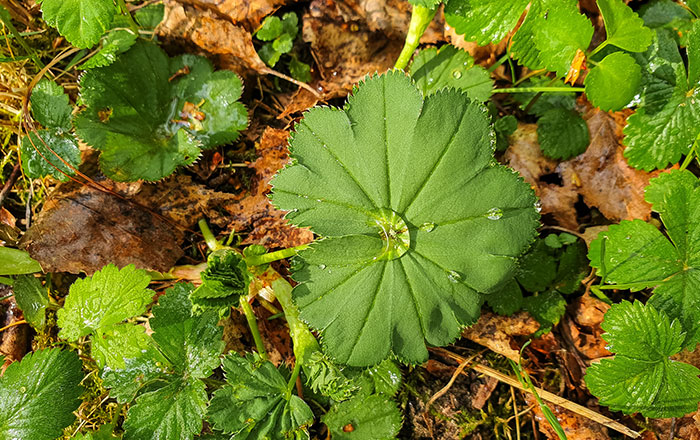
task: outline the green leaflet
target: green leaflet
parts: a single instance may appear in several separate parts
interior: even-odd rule
[[[539,120],[537,130],[540,147],[544,155],[551,158],[565,160],[583,153],[590,143],[590,137],[588,127],[586,123],[577,112],[558,108],[546,111]]]
[[[38,440],[52,440],[60,436],[63,429],[75,420],[73,413],[79,406],[82,389],[79,384],[83,378],[82,364],[76,353],[55,348],[42,350],[27,354],[21,361],[12,363],[0,378],[0,438],[7,439]]]
[[[158,180],[169,175],[179,166],[191,164],[199,157],[201,150],[232,142],[247,124],[247,112],[239,101],[242,90],[241,80],[231,71],[213,72],[210,62],[201,57],[186,55],[171,59],[156,45],[138,41],[129,51],[121,55],[110,66],[88,70],[81,79],[82,98],[87,108],[75,118],[76,132],[81,139],[101,151],[100,164],[106,175],[115,180]]]
[[[539,330],[535,334],[534,338],[543,333],[549,332],[553,326],[557,324],[566,311],[566,301],[559,292],[553,291],[548,291],[523,298],[523,309],[530,313],[540,324]]]
[[[39,329],[43,328],[45,321],[46,306],[49,304],[48,289],[44,288],[40,280],[32,275],[19,275],[15,281],[13,287],[16,302],[18,306],[22,311],[26,319],[34,328]]]
[[[612,359],[604,359],[588,368],[585,381],[591,393],[599,398],[601,404],[608,406],[613,410],[620,410],[626,413],[640,412],[646,417],[679,417],[696,410],[700,397],[700,370],[688,364],[670,360],[671,356],[681,351],[685,338],[680,323],[676,320],[671,321],[665,313],[658,311],[651,305],[643,305],[639,302],[631,303],[625,301],[610,308],[601,327],[607,332],[602,335],[609,344],[610,350],[617,355]]]
[[[87,278],[78,280],[71,285],[69,293],[64,304],[64,308],[58,311],[58,325],[61,329],[59,334],[62,338],[72,341],[98,330],[103,331],[127,319],[144,313],[147,307],[152,301],[154,292],[146,288],[151,280],[144,270],[135,269],[133,265],[127,266],[120,270],[111,263]]]
[[[119,11],[112,0],[39,0],[44,20],[50,25],[57,28],[60,33],[73,45],[80,48],[88,48],[96,44],[104,33],[109,29],[114,17]]]
[[[686,334],[684,347],[694,347],[700,340],[700,325],[697,321],[700,305],[700,186],[697,178],[687,171],[673,171],[651,180],[646,192],[646,200],[652,204],[653,210],[659,213],[667,231],[670,241],[655,227],[640,220],[626,221],[612,226],[592,243],[588,254],[592,267],[598,268],[598,274],[605,274],[607,283],[634,290],[650,287],[655,287],[654,294],[648,302],[672,319],[679,319]]]
[[[193,291],[190,298],[195,306],[205,307],[226,308],[238,305],[240,296],[248,293],[248,287],[251,277],[246,264],[242,257],[237,251],[230,249],[216,251],[209,255],[206,269],[201,275],[203,284]]]
[[[50,128],[59,129],[66,132],[71,130],[71,118],[72,108],[69,102],[69,97],[65,93],[63,88],[54,82],[47,79],[41,79],[33,89],[30,99],[32,106],[32,115],[34,119],[46,128]]]
[[[445,13],[445,18],[448,24],[454,28],[457,33],[464,35],[467,41],[475,41],[481,46],[500,41],[514,28],[530,0],[450,0],[446,2]]]
[[[10,275],[29,274],[42,271],[42,269],[38,262],[32,259],[26,251],[2,246],[0,246],[0,276]]]
[[[296,395],[287,392],[287,380],[281,370],[276,369],[270,361],[263,361],[256,355],[241,356],[235,353],[224,357],[223,366],[228,384],[214,393],[209,410],[209,416],[215,430],[233,434],[230,439],[241,440],[255,440],[259,439],[282,440],[293,438],[297,439],[310,438],[305,428],[313,422],[313,413],[306,403]]]
[[[359,395],[348,400],[334,405],[322,418],[330,431],[333,439],[382,440],[388,440],[395,439],[402,425],[402,419],[401,414],[396,405],[390,398],[377,394],[367,395]]]
[[[638,92],[642,80],[641,67],[630,55],[622,52],[614,52],[606,57],[590,70],[584,81],[586,95],[593,105],[605,111],[617,111],[629,104]]]
[[[606,31],[606,44],[611,44],[628,51],[633,52],[644,52],[652,42],[653,32],[645,26],[643,21],[634,11],[621,0],[597,0],[597,3],[603,17]]]
[[[464,91],[471,100],[483,102],[489,99],[493,85],[490,75],[483,67],[474,64],[474,60],[469,53],[448,44],[439,49],[433,48],[421,50],[413,59],[409,71],[419,89],[426,95],[447,87],[451,87]]]
[[[344,109],[316,108],[309,111],[297,127],[290,144],[294,162],[274,178],[272,200],[279,208],[291,211],[287,217],[298,226],[309,226],[324,238],[300,254],[294,268],[294,278],[302,283],[293,291],[303,319],[322,332],[322,340],[329,354],[344,363],[359,366],[374,365],[393,354],[406,362],[417,363],[428,357],[425,344],[446,345],[457,337],[461,327],[478,319],[482,298],[479,292],[488,292],[509,277],[518,256],[534,236],[538,215],[533,194],[527,185],[511,171],[493,162],[494,135],[485,110],[456,90],[443,90],[424,98],[405,74],[397,71],[367,79],[356,90]]]
[[[298,33],[298,18],[295,12],[287,12],[281,19],[276,16],[268,16],[263,22],[260,28],[256,31],[255,36],[262,41],[267,41],[258,52],[262,60],[271,67],[274,67],[282,55],[291,51],[293,47],[294,41]],[[302,66],[311,67],[293,57],[292,59],[295,64],[295,70],[303,69]],[[297,71],[297,75],[303,72]]]
[[[678,162],[683,154],[687,154],[690,146],[700,133],[700,106],[698,78],[694,76],[688,77],[676,44],[667,34],[657,32],[655,40],[644,54],[633,54],[642,68],[642,92],[639,106],[636,112],[628,118],[628,125],[624,128],[626,148],[624,154],[631,166],[648,171],[659,168]],[[688,47],[689,71],[695,75],[700,62],[700,55],[696,49]],[[700,21],[696,21],[693,30],[694,34],[700,32]]]
[[[134,32],[129,29],[116,29],[108,33],[102,40],[101,47],[99,51],[89,59],[79,66],[83,69],[89,69],[99,67],[103,67],[113,63],[119,54],[125,52],[134,45],[138,37]]]

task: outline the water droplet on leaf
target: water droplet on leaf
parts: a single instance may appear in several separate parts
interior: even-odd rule
[[[454,70],[452,73],[452,77],[455,79],[460,79],[462,75],[462,72],[458,70]]]
[[[460,282],[462,277],[461,276],[458,272],[454,271],[449,271],[447,276],[450,282],[455,283],[456,283]]]
[[[503,211],[499,208],[491,208],[487,213],[487,218],[491,220],[497,220],[501,219],[503,215]]]
[[[430,222],[425,222],[427,223],[423,223],[420,227],[421,230],[426,232],[430,232],[435,229],[435,224]]]
[[[324,264],[322,264],[317,267],[321,270],[324,270],[327,266]]]

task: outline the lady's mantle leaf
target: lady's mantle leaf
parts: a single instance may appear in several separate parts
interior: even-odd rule
[[[72,44],[77,47],[86,48],[95,45],[110,26],[115,15],[118,11],[113,0],[39,0],[44,20],[50,25],[56,27],[61,34]]]
[[[426,95],[447,87],[452,87],[463,91],[473,100],[483,102],[489,99],[493,87],[493,83],[488,72],[480,66],[474,64],[474,60],[469,53],[448,44],[439,49],[433,48],[421,50],[414,58],[409,71],[419,89]]]
[[[700,85],[699,78],[687,75],[683,62],[675,42],[665,33],[657,33],[655,40],[645,53],[636,55],[638,62],[643,67],[642,95],[640,105],[635,113],[628,118],[628,125],[624,128],[626,148],[624,154],[631,166],[648,171],[657,168],[663,168],[680,160],[681,156],[688,153],[690,147],[700,133]],[[700,52],[693,47],[688,47],[690,73],[696,72],[700,62]],[[700,33],[700,21],[696,21],[692,33]],[[700,46],[699,40],[694,46]],[[696,40],[690,39],[692,43]]]
[[[322,419],[330,431],[333,439],[362,440],[388,440],[395,439],[401,427],[402,421],[401,414],[394,401],[382,395],[374,394],[372,395],[359,395],[344,402],[334,404]]]
[[[646,191],[646,200],[652,204],[654,211],[659,212],[668,234],[670,241],[655,227],[640,220],[626,221],[612,226],[592,243],[589,252],[592,266],[598,269],[598,273],[606,276],[606,282],[613,284],[633,284],[634,290],[655,286],[654,295],[650,298],[649,303],[672,318],[680,320],[686,333],[684,346],[693,346],[700,341],[700,324],[697,317],[700,312],[700,181],[688,171],[673,171],[653,179]]]
[[[605,111],[616,111],[627,105],[634,97],[638,93],[642,78],[641,68],[630,55],[622,52],[616,52],[607,56],[590,71],[586,77],[584,82],[586,93],[592,104]]]
[[[115,266],[110,264],[91,276],[77,281],[72,284],[63,309],[58,311],[58,324],[61,329],[59,334],[62,338],[73,341],[96,330],[107,330],[112,326],[127,319],[144,313],[147,306],[151,303],[154,293],[147,288],[150,278],[145,271],[137,269],[132,265],[127,266],[120,270]]]
[[[621,0],[597,0],[597,3],[603,17],[606,31],[607,43],[631,52],[644,52],[652,42],[653,35],[653,31],[645,26],[643,20],[628,6]]]
[[[675,320],[671,322],[666,314],[658,311],[651,305],[644,306],[639,302],[631,303],[625,302],[611,306],[601,327],[607,332],[602,336],[609,344],[610,350],[617,355],[612,359],[604,359],[588,368],[585,381],[591,393],[599,398],[601,404],[626,413],[641,412],[644,416],[658,418],[679,417],[696,410],[700,397],[700,370],[691,365],[671,360],[670,356],[679,352],[684,344],[684,335],[680,323]]]
[[[0,438],[6,439],[41,440],[52,440],[60,436],[64,428],[72,423],[75,418],[73,412],[79,407],[82,390],[79,384],[83,377],[81,362],[75,353],[54,348],[36,351],[25,356],[22,361],[11,364],[0,378]]]
[[[100,162],[104,172],[114,180],[158,180],[172,173],[178,166],[192,164],[198,157],[201,150],[233,141],[247,123],[247,114],[242,104],[238,102],[242,89],[241,81],[233,72],[225,71],[214,72],[210,63],[204,58],[187,55],[170,60],[160,48],[150,43],[137,42],[132,49],[122,55],[110,66],[90,70],[81,78],[81,94],[87,108],[75,120],[77,134],[86,142],[102,152]]]
[[[537,128],[538,138],[542,152],[545,156],[556,159],[561,159],[565,160],[583,153],[589,145],[590,139],[588,127],[586,123],[577,112],[560,108],[556,108],[548,111],[539,119]]]
[[[275,368],[273,364],[254,355],[249,355],[245,358],[233,353],[223,360],[223,366],[228,384],[214,393],[209,410],[209,415],[215,429],[233,435],[231,439],[242,440],[270,439],[277,440],[309,438],[305,428],[312,423],[314,417],[311,410],[303,400],[294,394],[287,395],[287,381],[281,372]]]
[[[482,298],[479,292],[489,292],[510,276],[516,259],[533,237],[538,218],[531,189],[511,171],[493,162],[494,135],[485,110],[456,90],[443,90],[423,98],[407,76],[397,71],[368,79],[357,88],[344,110],[313,108],[298,125],[290,145],[295,162],[275,177],[273,200],[280,208],[293,211],[287,217],[300,226],[311,226],[316,233],[326,237],[301,254],[293,277],[302,283],[293,291],[303,319],[320,331],[329,354],[341,362],[359,366],[375,365],[393,353],[406,362],[419,362],[428,357],[425,343],[444,346],[458,336],[461,327],[478,319]]]

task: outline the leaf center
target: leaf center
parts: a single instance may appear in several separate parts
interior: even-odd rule
[[[392,260],[400,257],[410,248],[410,235],[409,230],[405,222],[401,216],[392,210],[388,209],[381,209],[373,220],[379,231],[380,238],[384,241],[384,246],[381,255],[376,259],[381,260]]]

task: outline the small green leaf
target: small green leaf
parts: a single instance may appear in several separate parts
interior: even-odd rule
[[[137,397],[135,402],[129,409],[128,416],[124,424],[125,429],[124,440],[166,440],[177,439],[188,440],[193,439],[194,435],[201,432],[203,425],[202,421],[207,409],[208,398],[204,383],[199,380],[187,379],[174,377],[162,387],[147,392]]]
[[[282,21],[279,17],[273,15],[266,17],[261,26],[255,34],[257,38],[263,41],[271,41],[279,37],[284,31],[284,27]]]
[[[157,349],[154,344],[149,344],[136,358],[123,358],[124,367],[119,369],[112,369],[108,364],[103,368],[101,377],[102,377],[104,387],[110,389],[110,396],[115,399],[120,403],[127,403],[133,400],[143,385],[157,379],[165,376],[169,363]]]
[[[48,290],[42,286],[41,281],[32,275],[19,275],[13,285],[13,289],[16,301],[18,306],[22,311],[26,320],[36,329],[43,329],[45,322],[45,317],[46,307],[49,303]]]
[[[92,356],[96,361],[99,367],[109,366],[114,369],[125,369],[125,359],[133,359],[141,356],[143,351],[147,350],[151,340],[145,332],[145,327],[138,325],[126,323],[112,326],[105,331],[97,330],[91,340],[92,344]]]
[[[12,275],[29,274],[43,271],[39,263],[31,258],[27,252],[17,249],[1,246],[0,247],[0,276]]]
[[[295,12],[288,12],[283,15],[282,20],[283,32],[291,37],[292,41],[296,38],[299,29],[298,24],[298,18]]]
[[[77,136],[101,152],[100,164],[107,176],[115,180],[158,180],[172,173],[178,166],[192,164],[199,156],[201,150],[233,141],[248,122],[244,106],[238,102],[242,89],[241,80],[231,71],[214,72],[210,63],[204,58],[188,55],[169,60],[166,54],[154,44],[139,41],[109,66],[90,70],[81,77],[81,96],[87,108],[75,118]],[[134,90],[140,90],[136,96]]]
[[[381,395],[371,395],[367,396],[361,395],[344,402],[334,404],[328,412],[322,418],[323,422],[327,425],[333,439],[382,440],[388,440],[395,439],[402,425],[402,417],[394,401]]]
[[[45,128],[59,129],[61,131],[66,132],[71,130],[72,107],[69,102],[69,98],[62,87],[47,79],[41,79],[33,89],[30,100],[32,105],[32,117]]]
[[[236,306],[241,295],[247,294],[251,276],[241,254],[236,251],[227,249],[214,252],[208,256],[207,268],[201,274],[203,284],[192,292],[190,298],[194,304],[204,307],[209,307],[216,303],[216,308]],[[207,301],[212,299],[216,301]]]
[[[556,278],[553,284],[553,288],[559,292],[565,294],[569,294],[573,293],[581,287],[581,282],[590,271],[588,264],[586,245],[581,242],[577,242],[565,247],[559,258],[559,264]]]
[[[290,212],[287,216],[296,225],[309,226],[324,238],[300,253],[293,275],[299,283],[293,293],[303,319],[320,332],[329,356],[353,366],[371,366],[395,354],[401,361],[417,363],[427,358],[426,344],[445,345],[457,338],[462,327],[477,320],[483,298],[479,292],[488,292],[512,276],[516,259],[534,236],[538,215],[531,189],[511,171],[496,164],[493,158],[494,136],[486,110],[458,91],[449,89],[424,97],[403,72],[393,71],[361,82],[344,109],[312,108],[297,126],[290,144],[296,163],[283,169],[273,180],[273,203]]]
[[[307,64],[303,62],[298,60],[296,57],[292,57],[289,64],[289,69],[292,77],[300,81],[309,83],[312,79],[311,74],[311,67]]]
[[[523,301],[523,296],[521,288],[515,280],[512,280],[505,285],[502,289],[486,296],[486,300],[489,306],[497,313],[504,316],[509,316],[521,309]]]
[[[588,127],[586,123],[577,112],[563,109],[553,109],[546,112],[538,121],[537,131],[539,144],[543,154],[548,157],[555,159],[560,159],[565,160],[583,153],[590,143],[590,137]]]
[[[258,50],[258,54],[263,62],[265,62],[269,67],[274,67],[279,60],[282,54],[276,50],[274,48],[272,43],[267,43],[262,46],[260,50]]]
[[[143,28],[147,30],[152,30],[156,28],[164,18],[165,6],[163,3],[157,3],[153,4],[150,4],[144,7],[140,8],[134,13],[134,17],[137,23]]]
[[[671,360],[670,357],[680,351],[685,339],[680,323],[675,320],[671,322],[667,315],[658,311],[650,305],[643,305],[639,302],[631,303],[625,301],[610,308],[601,327],[607,332],[602,335],[609,344],[609,349],[617,355],[612,359],[604,359],[588,368],[585,380],[590,392],[600,399],[600,403],[609,407],[627,413],[641,412],[644,416],[657,418],[680,417],[696,410],[700,397],[700,370],[688,364]]]
[[[549,291],[537,294],[533,296],[523,298],[523,309],[529,312],[540,324],[540,328],[535,335],[538,335],[550,331],[553,326],[557,324],[566,311],[566,301],[557,291]]]
[[[642,77],[641,68],[630,55],[622,52],[616,52],[607,56],[590,71],[586,77],[584,82],[586,93],[592,104],[605,111],[618,111],[629,103],[639,91]]]
[[[517,281],[529,292],[541,292],[547,289],[556,276],[557,266],[557,262],[550,250],[543,240],[538,240],[528,252],[520,259],[516,277]]]
[[[96,54],[80,65],[80,69],[88,69],[107,66],[113,63],[119,54],[125,52],[134,45],[138,37],[134,32],[128,29],[113,30],[104,37],[102,41],[100,50]]]
[[[115,15],[118,11],[113,0],[39,0],[44,19],[46,23],[56,28],[73,45],[80,48],[88,48],[94,46],[105,32],[109,29]]]
[[[446,3],[445,12],[445,18],[447,23],[454,28],[457,33],[463,35],[467,41],[475,41],[481,46],[501,41],[515,27],[530,0],[451,0]]]
[[[41,178],[50,175],[61,181],[68,181],[70,175],[74,175],[81,162],[81,156],[79,147],[74,137],[68,134],[62,134],[60,130],[39,130],[23,137],[20,148],[21,152],[22,168],[25,174],[31,178]],[[73,169],[69,168],[63,161],[67,162]]]
[[[644,52],[652,42],[653,32],[644,25],[644,21],[627,5],[621,0],[596,0],[603,17],[606,31],[607,43],[614,45],[622,49],[632,52]]]
[[[433,48],[421,50],[413,59],[409,71],[419,89],[426,95],[434,93],[438,90],[449,87],[455,88],[463,91],[473,100],[483,102],[489,99],[493,87],[493,83],[488,72],[480,66],[474,64],[474,60],[469,53],[450,45],[446,45],[439,49]]]
[[[319,393],[336,401],[346,400],[356,388],[353,384],[343,373],[341,369],[319,350],[312,353],[304,363],[304,373],[306,377],[306,383],[314,392]]]
[[[154,292],[146,288],[151,281],[146,271],[137,269],[132,265],[127,266],[120,270],[111,263],[87,278],[78,280],[71,285],[69,293],[65,301],[64,308],[58,311],[58,325],[61,329],[59,334],[62,338],[72,341],[98,330],[105,330],[129,318],[143,314],[152,300]]]
[[[308,438],[307,428],[313,421],[313,413],[306,403],[296,395],[287,393],[287,382],[284,375],[268,361],[263,361],[256,355],[241,356],[237,354],[232,354],[224,358],[223,363],[227,384],[214,393],[208,412],[214,429],[228,433],[236,440],[254,440],[259,439],[284,440],[290,438]]]
[[[518,126],[518,122],[514,115],[507,115],[496,120],[494,124],[494,128],[496,135],[496,149],[499,151],[505,151],[509,145],[509,141],[508,137],[516,131]]]
[[[290,35],[285,33],[281,35],[272,42],[272,46],[274,50],[282,54],[287,53],[293,48],[293,40]]]
[[[80,359],[75,353],[54,348],[35,351],[26,355],[21,362],[12,362],[0,379],[0,438],[7,439],[38,440],[52,440],[61,436],[62,430],[76,420],[72,412],[78,409],[82,389],[79,384],[83,378],[82,365]]]

